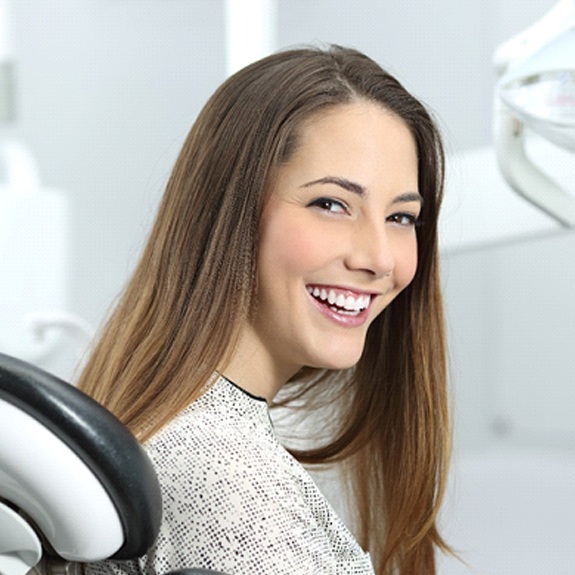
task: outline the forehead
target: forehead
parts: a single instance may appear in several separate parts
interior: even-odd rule
[[[302,121],[299,130],[300,141],[315,131],[323,131],[330,128],[335,129],[339,127],[345,129],[355,125],[367,128],[374,119],[386,124],[391,129],[399,129],[410,133],[409,125],[399,115],[377,102],[364,99],[358,99],[350,102],[334,105],[314,113]]]
[[[310,178],[331,175],[343,176],[361,182],[367,187],[371,185],[378,186],[384,181],[395,180],[398,186],[406,186],[415,191],[417,187],[417,174],[418,166],[416,144],[409,128],[403,119],[377,103],[366,101],[358,101],[335,106],[314,115],[303,122],[298,133],[297,146],[288,161],[281,166],[277,175],[300,174]]]

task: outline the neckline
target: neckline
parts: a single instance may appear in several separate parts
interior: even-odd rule
[[[260,396],[255,395],[239,385],[224,375],[220,373],[220,377],[242,393],[253,399],[267,404],[267,400]]]

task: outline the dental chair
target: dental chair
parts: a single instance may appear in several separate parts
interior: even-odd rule
[[[106,559],[131,559],[144,555],[157,538],[161,520],[161,495],[155,471],[145,451],[123,424],[98,403],[71,385],[23,361],[0,353],[0,575],[23,575],[32,571],[39,575],[75,575],[81,573],[81,564]],[[213,571],[186,569],[170,575],[218,575]]]

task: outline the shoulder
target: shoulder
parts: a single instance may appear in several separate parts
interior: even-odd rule
[[[158,542],[149,558],[160,572],[192,565],[227,572],[260,574],[331,573],[334,563],[341,563],[340,550],[353,548],[352,555],[360,554],[350,536],[338,529],[339,523],[307,473],[281,446],[273,433],[265,405],[239,402],[230,409],[200,403],[185,411],[145,445],[156,466],[163,494],[164,517]]]
[[[189,469],[190,464],[195,468],[204,465],[211,467],[220,465],[229,466],[235,463],[241,464],[254,452],[258,452],[258,458],[262,456],[271,457],[278,449],[282,449],[273,432],[267,414],[267,409],[264,405],[262,410],[254,407],[253,413],[239,411],[236,406],[231,406],[212,396],[202,398],[187,408],[150,439],[144,446],[159,472],[168,468]]]
[[[238,402],[229,404],[230,396],[214,393],[205,396],[185,410],[146,443],[145,447],[154,464],[163,489],[179,499],[200,496],[205,500],[219,489],[218,498],[225,497],[231,485],[237,493],[240,489],[246,498],[252,493],[265,497],[265,490],[276,491],[278,483],[285,483],[299,466],[280,444],[273,432],[266,405],[249,398],[238,397]],[[283,488],[293,491],[292,486]]]

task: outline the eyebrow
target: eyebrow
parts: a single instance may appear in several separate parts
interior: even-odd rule
[[[335,184],[346,190],[354,193],[362,197],[366,195],[367,191],[365,187],[360,184],[343,177],[333,176],[326,176],[306,183],[301,187],[305,188],[320,184]],[[423,204],[423,197],[418,192],[408,192],[396,196],[393,200],[392,204],[416,202]]]
[[[393,199],[393,204],[402,203],[417,202],[423,205],[424,201],[423,197],[419,193],[415,192],[409,192],[407,193],[401,194]]]
[[[354,193],[360,196],[364,196],[366,193],[365,187],[357,183],[342,177],[332,176],[328,176],[306,183],[302,187],[306,188],[314,185],[321,184],[333,184],[337,185],[346,190]]]

